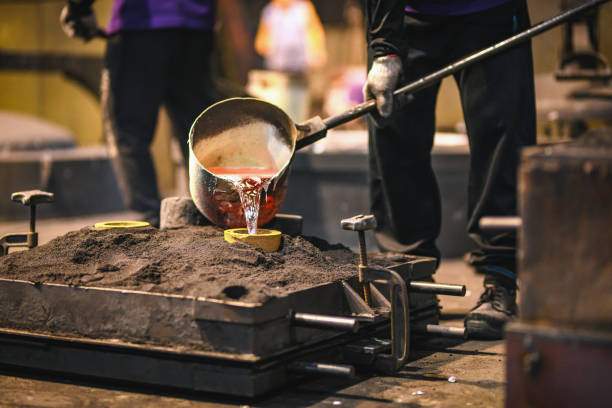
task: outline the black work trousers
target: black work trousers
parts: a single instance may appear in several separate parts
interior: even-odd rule
[[[126,205],[129,209],[143,213],[146,220],[155,224],[159,222],[160,201],[155,170],[150,150],[157,122],[159,109],[163,104],[171,120],[174,136],[178,139],[184,159],[188,159],[188,132],[195,118],[215,100],[211,79],[210,58],[213,46],[213,33],[206,31],[175,29],[123,31],[110,37],[107,44],[105,69],[102,80],[102,100],[104,128],[115,171]]]
[[[464,69],[454,75],[460,94],[471,154],[468,190],[468,232],[479,247],[471,255],[473,265],[515,272],[516,234],[485,235],[479,228],[478,221],[483,216],[504,216],[517,214],[517,169],[521,147],[535,143],[535,109],[531,45],[525,43]],[[440,83],[414,94],[414,99],[400,109],[396,109],[384,126],[369,122],[370,190],[372,211],[378,222],[376,237],[380,250],[440,257],[435,241],[440,232],[441,220],[440,194],[431,162],[431,152],[434,140],[436,99]],[[458,16],[430,16],[407,13],[404,20],[406,57],[403,61],[404,73],[403,83],[409,83],[472,53],[504,39],[530,26],[525,2],[516,0],[478,13]]]

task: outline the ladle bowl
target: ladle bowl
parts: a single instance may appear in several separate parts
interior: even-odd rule
[[[217,225],[230,228],[246,227],[246,220],[238,192],[226,176],[212,173],[209,169],[220,168],[252,168],[273,169],[275,173],[268,186],[261,194],[258,225],[265,225],[275,216],[284,200],[290,163],[295,149],[297,131],[293,122],[281,109],[270,103],[253,98],[231,98],[212,105],[199,115],[192,125],[189,135],[189,183],[190,193],[196,206],[204,216]]]

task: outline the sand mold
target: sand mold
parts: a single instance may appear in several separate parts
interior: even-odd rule
[[[16,252],[0,258],[0,277],[44,283],[55,283],[81,286],[128,289],[162,293],[230,299],[253,302],[262,302],[271,297],[280,297],[290,293],[353,276],[357,274],[358,256],[349,249],[339,244],[332,245],[323,240],[312,237],[292,237],[284,234],[279,251],[269,253],[242,243],[229,244],[223,240],[223,229],[212,226],[196,226],[170,230],[158,230],[153,228],[97,230],[89,227],[66,234],[32,250]]]

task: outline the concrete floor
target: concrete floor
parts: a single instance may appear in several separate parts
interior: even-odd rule
[[[381,376],[358,372],[357,379],[317,378],[289,387],[282,391],[257,400],[243,400],[198,393],[188,393],[150,387],[130,387],[102,382],[80,380],[0,368],[0,407],[45,407],[102,406],[125,407],[144,406],[167,407],[239,407],[243,406],[264,407],[444,407],[494,407],[503,405],[505,382],[504,341],[467,341],[443,338],[432,338],[418,342],[411,350],[410,360],[400,372],[393,376]],[[463,317],[475,303],[481,292],[482,278],[474,273],[461,259],[444,260],[436,275],[437,281],[447,283],[462,283],[467,285],[467,294],[463,298],[440,296],[443,316],[442,324],[461,326]],[[70,219],[40,220],[37,224],[41,245],[60,234],[102,221],[133,219],[134,213],[120,213]],[[0,223],[0,236],[9,232],[22,232],[28,227],[27,222]]]

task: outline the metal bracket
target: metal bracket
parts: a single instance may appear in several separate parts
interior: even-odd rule
[[[388,314],[391,312],[392,306],[388,299],[376,288],[376,286],[371,283],[369,283],[371,297],[371,301],[376,312],[383,314]]]
[[[376,314],[374,310],[360,297],[346,281],[342,281],[342,283],[346,299],[353,316],[361,319],[362,320],[374,321]]]

